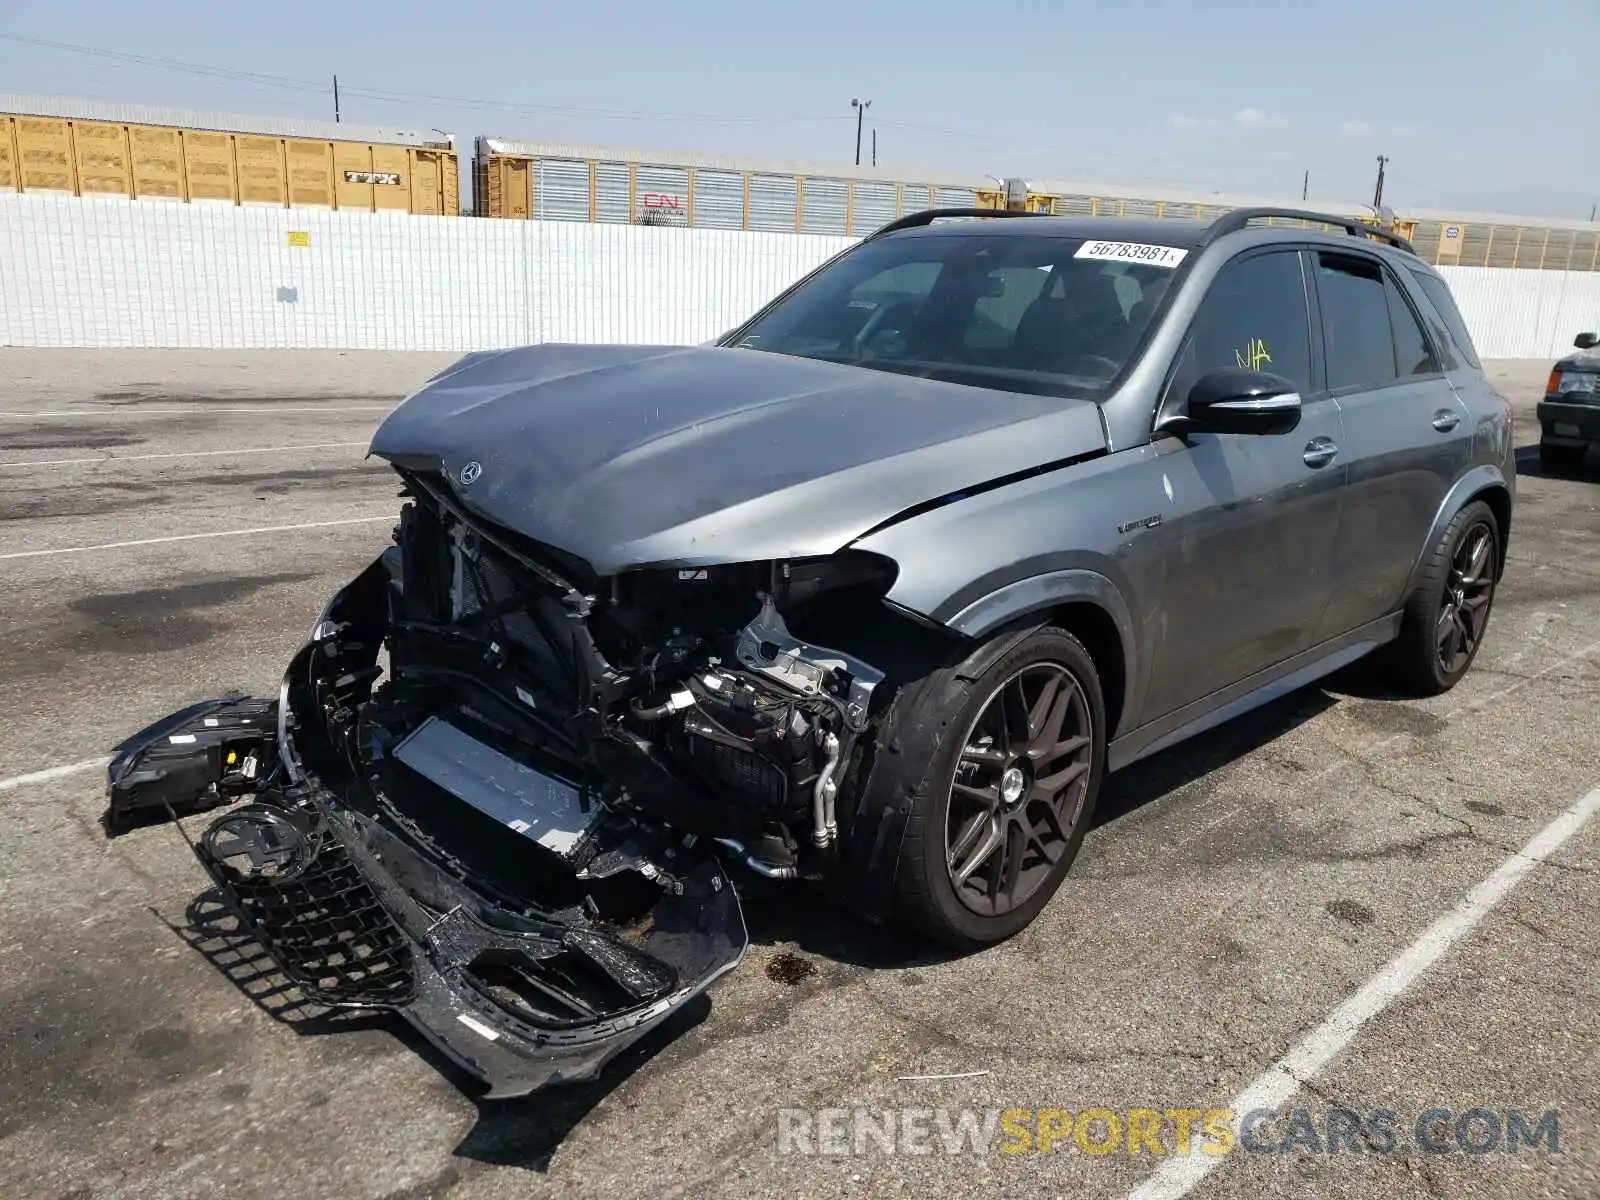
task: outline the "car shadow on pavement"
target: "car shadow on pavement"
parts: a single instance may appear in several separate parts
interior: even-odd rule
[[[1338,696],[1323,686],[1309,685],[1139,762],[1105,779],[1095,813],[1094,828],[1111,823],[1266,745],[1331,708],[1338,702]]]

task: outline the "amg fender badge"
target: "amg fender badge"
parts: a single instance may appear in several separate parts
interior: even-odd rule
[[[1162,522],[1162,514],[1155,514],[1146,517],[1119,525],[1118,530],[1119,534],[1126,534],[1141,529],[1158,527]]]

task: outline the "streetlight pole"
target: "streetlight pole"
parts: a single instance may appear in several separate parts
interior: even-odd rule
[[[1388,157],[1384,155],[1377,156],[1378,172],[1376,181],[1373,205],[1374,209],[1381,207],[1385,175],[1385,169]]]
[[[870,107],[872,101],[852,98],[851,105],[857,112],[857,126],[855,150],[855,165],[859,166],[861,162],[862,137],[865,111]]]
[[[871,164],[874,168],[878,165],[877,154],[877,141],[876,128],[873,129],[871,139]],[[1594,213],[1591,211],[1591,222],[1593,219]]]

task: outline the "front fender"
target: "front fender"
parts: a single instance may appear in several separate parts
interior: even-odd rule
[[[1116,628],[1123,658],[1122,677],[1126,682],[1121,713],[1112,714],[1112,728],[1123,728],[1127,717],[1137,711],[1138,696],[1134,695],[1142,679],[1136,668],[1137,637],[1131,610],[1121,589],[1107,576],[1089,568],[1069,568],[1018,579],[970,603],[948,619],[947,624],[956,631],[979,640],[999,628],[1036,614],[1048,612],[1070,603],[1090,603],[1108,615]]]

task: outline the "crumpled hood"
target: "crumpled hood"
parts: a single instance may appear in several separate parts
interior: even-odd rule
[[[547,345],[467,356],[404,401],[377,429],[369,451],[402,467],[443,469],[465,507],[504,527],[582,558],[601,575],[643,565],[692,565],[828,554],[908,508],[1006,475],[1105,449],[1103,426],[1094,403],[978,388],[738,348]]]

